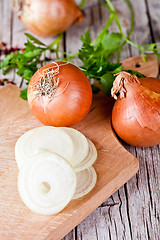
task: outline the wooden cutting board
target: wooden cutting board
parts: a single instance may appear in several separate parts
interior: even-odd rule
[[[94,166],[96,170],[98,177],[97,183],[94,189],[84,197],[77,200],[72,200],[66,208],[60,213],[54,216],[44,216],[32,213],[23,203],[20,198],[17,189],[17,182],[18,170],[14,155],[14,147],[17,140],[23,133],[31,129],[42,125],[32,114],[29,109],[27,102],[19,98],[20,89],[15,86],[9,85],[0,89],[0,239],[6,240],[10,239],[21,240],[23,239],[28,240],[40,240],[45,239],[60,240],[64,236],[84,219],[104,201],[127,181],[137,172],[139,164],[137,159],[132,155],[120,144],[112,130],[110,122],[111,112],[114,101],[109,97],[104,96],[102,93],[94,96],[93,102],[89,114],[78,124],[73,127],[79,130],[87,137],[93,141],[97,148],[98,152],[98,158]]]

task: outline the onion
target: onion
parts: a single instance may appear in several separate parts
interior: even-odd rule
[[[72,23],[76,23],[80,22],[83,18],[83,15],[76,5],[74,0],[13,0],[13,6],[16,10],[18,13],[20,19],[28,30],[37,35],[46,37],[49,36],[56,35],[66,30]]]
[[[149,78],[139,79],[135,76],[125,72],[120,72],[116,78],[113,84],[112,92],[112,96],[117,100],[114,105],[112,113],[112,121],[113,127],[118,136],[122,139],[129,144],[140,147],[146,147],[156,145],[160,143],[160,80],[155,78]],[[120,93],[118,99],[117,98],[116,93]]]
[[[73,196],[75,192],[77,184],[76,175],[74,171],[70,165],[63,158],[56,154],[47,152],[43,152],[35,155],[30,158],[22,167],[19,172],[18,181],[18,188],[20,196],[22,200],[29,209],[36,213],[46,215],[50,215],[55,214],[59,212],[69,203]]]
[[[73,142],[70,136],[64,131],[62,129],[49,126],[44,126],[36,128],[35,128],[28,131],[21,136],[17,141],[15,147],[15,157],[19,170],[23,165],[23,164],[29,160],[32,156],[38,153],[46,151],[49,152],[53,152],[66,159],[70,162],[73,157],[75,150],[76,152],[75,147]]]
[[[77,130],[73,128],[62,127],[61,129],[65,131],[71,138],[73,142],[74,150],[74,152],[72,156],[69,161],[72,167],[76,167],[78,165],[85,159],[89,152],[89,145],[87,139],[82,133]]]
[[[74,167],[75,172],[78,172],[90,167],[90,165],[91,167],[96,160],[97,158],[97,150],[95,146],[91,140],[87,139],[88,140],[89,150],[88,154],[79,164]]]
[[[90,192],[94,187],[96,183],[97,179],[97,175],[95,170],[91,165],[90,167],[78,172],[76,172],[77,185],[76,188],[75,192],[72,198],[72,199],[76,199],[82,197]]]
[[[70,128],[57,128],[49,126],[44,126],[32,129],[21,136],[16,143],[15,148],[15,156],[19,170],[18,181],[18,188],[20,196],[25,205],[32,211],[39,214],[48,215],[56,214],[65,208],[72,199],[76,199],[82,197],[90,192],[95,186],[97,179],[97,175],[95,169],[91,166],[97,157],[97,152],[93,143],[77,130]]]
[[[92,101],[92,90],[89,82],[87,78],[83,72],[77,67],[69,63],[59,62],[54,62],[44,66],[37,71],[33,76],[29,84],[28,91],[28,102],[30,106],[32,112],[40,121],[46,125],[61,126],[70,126],[78,122],[83,119],[88,112]]]

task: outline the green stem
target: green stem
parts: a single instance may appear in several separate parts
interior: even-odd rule
[[[91,45],[94,45],[97,41],[101,41],[102,40],[104,35],[109,28],[112,23],[114,19],[114,14],[110,14],[110,15],[104,28],[100,33],[97,38],[96,38],[92,41]]]
[[[62,33],[60,34],[59,34],[56,40],[51,44],[47,47],[47,49],[52,50],[53,50],[53,46],[56,45],[58,45],[58,47],[63,36],[63,33]]]
[[[150,44],[145,44],[141,45],[141,47],[150,47],[152,45]],[[156,45],[160,45],[160,42],[155,42],[157,43],[153,43]]]
[[[79,52],[75,53],[76,54],[71,54],[61,51],[60,52],[69,56],[62,60],[74,59],[73,58],[77,56],[78,56]]]
[[[130,11],[131,26],[127,36],[128,40],[129,39],[133,31],[135,23],[134,20],[134,11],[132,5],[129,0],[124,0],[128,6],[128,7]],[[117,58],[117,62],[119,62],[121,52],[126,43],[126,41],[123,41],[123,42],[120,47],[120,50],[118,51]]]
[[[133,7],[130,1],[129,0],[125,0],[126,4],[127,4],[130,11],[131,18],[130,16],[131,20],[131,25],[128,35],[127,34],[128,39],[129,39],[133,31],[135,23],[134,20],[134,12]]]
[[[80,9],[82,9],[87,0],[82,0],[82,1],[79,6]]]
[[[107,3],[109,7],[109,9],[111,13],[112,14],[114,15],[114,19],[119,29],[120,33],[121,33],[123,38],[125,41],[125,43],[127,43],[136,48],[141,52],[144,62],[145,60],[145,51],[147,50],[142,49],[143,45],[142,46],[134,43],[133,42],[129,40],[128,36],[127,34],[127,38],[124,34],[122,30],[122,29],[117,13],[113,5],[110,0],[106,0]],[[133,22],[134,18],[133,11],[131,4],[129,4],[129,0],[125,0],[129,7],[132,14],[132,17],[131,15],[132,21],[131,21],[132,23],[131,28],[129,34],[129,38],[133,30],[132,28],[134,27],[134,20]]]
[[[119,29],[120,33],[121,33],[123,38],[124,38],[125,42],[126,42],[136,48],[142,53],[142,54],[144,58],[144,51],[145,50],[141,49],[141,46],[134,43],[127,38],[124,34],[122,30],[122,29],[118,16],[116,11],[114,7],[110,1],[111,0],[106,0],[107,3],[110,3],[110,5],[112,8],[112,12],[114,15],[114,19]]]
[[[110,10],[110,12],[115,12],[115,9],[113,5],[110,0],[106,0],[107,3]]]

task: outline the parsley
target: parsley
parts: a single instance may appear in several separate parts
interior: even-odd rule
[[[156,46],[160,43],[155,43],[142,45],[138,45],[134,43],[129,39],[132,33],[134,26],[134,14],[132,6],[129,0],[124,0],[128,6],[130,11],[131,21],[131,26],[129,32],[127,36],[124,35],[117,13],[113,5],[110,0],[104,0],[107,2],[102,4],[110,11],[110,15],[103,30],[99,34],[97,38],[92,41],[91,39],[90,30],[87,30],[83,36],[81,36],[82,46],[78,53],[72,54],[64,53],[67,57],[62,60],[67,61],[77,57],[81,60],[82,64],[79,68],[82,70],[89,79],[93,79],[99,81],[102,85],[106,94],[110,94],[110,91],[116,74],[123,70],[120,62],[119,61],[121,52],[125,44],[127,43],[138,49],[141,53],[145,62],[145,53],[155,53],[159,58],[160,54]],[[29,34],[25,34],[27,38],[27,43],[25,43],[25,48],[23,52],[19,51],[10,54],[5,57],[1,64],[2,73],[5,75],[10,69],[18,69],[17,74],[25,79],[29,82],[34,73],[37,71],[40,62],[46,62],[45,52],[48,50],[56,53],[57,60],[59,57],[58,55],[59,51],[59,46],[61,39],[63,35],[61,33],[54,42],[48,46]],[[109,28],[114,21],[117,25],[120,32],[114,32],[110,33]],[[20,96],[24,99],[28,98],[27,97],[27,89],[22,91]],[[137,72],[129,70],[129,72],[140,77],[144,77],[143,75]],[[111,62],[111,56],[117,56],[117,62],[115,63]],[[101,89],[93,85],[92,86],[93,92],[97,92]],[[87,1],[83,0],[81,7]]]
[[[8,54],[1,63],[1,68],[4,75],[9,71],[12,69],[19,69],[16,73],[24,79],[29,83],[30,80],[33,75],[37,70],[41,61],[43,62],[46,61],[45,53],[47,50],[55,52],[58,59],[59,59],[58,53],[59,51],[59,44],[62,37],[62,33],[51,45],[47,46],[43,43],[31,35],[27,33],[25,33],[26,37],[27,37],[27,41],[25,45],[24,51],[18,51],[15,53]],[[26,89],[22,91],[20,95],[22,99],[27,99],[27,89]]]
[[[96,40],[96,45],[94,42],[91,42],[90,33],[89,29],[85,34],[85,35],[81,37],[81,40],[83,44],[81,49],[79,51],[78,56],[82,62],[83,64],[80,68],[90,80],[91,79],[97,80],[101,83],[106,94],[110,94],[110,91],[112,87],[114,79],[116,74],[123,70],[121,64],[122,63],[112,63],[109,61],[110,57],[114,55],[119,49],[119,45],[121,44],[122,40],[122,35],[119,33],[113,33],[109,34],[108,30],[103,30]],[[145,76],[135,71],[130,70],[126,72],[130,72],[138,77],[143,77]],[[95,88],[93,88],[93,92],[95,92],[94,90]],[[97,86],[96,88],[96,92],[97,92]]]
[[[127,38],[123,33],[119,19],[116,11],[113,5],[110,0],[104,0],[107,2],[102,4],[109,10],[110,14],[105,26],[98,36],[94,41],[91,41],[90,32],[88,29],[84,35],[85,36],[81,36],[82,46],[77,55],[81,60],[83,65],[80,68],[86,75],[89,79],[93,79],[97,80],[101,83],[106,94],[110,94],[111,89],[115,78],[115,74],[123,70],[121,64],[119,62],[120,54],[125,44],[127,43],[139,49],[142,55],[145,62],[145,53],[155,53],[159,58],[160,56],[156,47],[156,45],[160,43],[155,43],[143,45],[137,45],[129,40],[129,38],[133,30],[134,26],[134,14],[132,6],[129,0],[125,0],[125,1],[129,8],[131,17],[131,26]],[[114,20],[117,25],[120,32],[110,33],[108,29]],[[130,70],[126,72],[130,72],[140,78],[145,76],[135,71]],[[110,57],[117,55],[117,63],[111,63]],[[93,91],[96,89],[97,93],[97,88],[92,87]],[[68,59],[72,58],[72,56],[69,56]],[[73,57],[76,55],[74,53]]]

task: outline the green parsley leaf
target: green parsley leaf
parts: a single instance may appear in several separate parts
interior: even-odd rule
[[[122,40],[122,35],[119,33],[114,33],[108,34],[109,33],[105,34],[103,38],[101,43],[102,43],[104,49],[112,53],[118,50]]]
[[[25,34],[29,40],[30,40],[34,43],[38,44],[39,45],[45,46],[45,44],[40,41],[36,38],[30,34],[29,33],[25,33]]]
[[[27,100],[27,92],[28,88],[26,88],[20,92],[20,96],[23,100]]]
[[[15,53],[11,53],[10,55],[9,53],[1,63],[1,66],[2,72],[4,75],[13,67],[12,64],[12,60],[15,58],[16,54]]]
[[[24,52],[22,56],[26,58],[34,58],[38,56],[41,56],[42,52],[42,50],[40,49],[35,49],[37,50],[29,51],[24,51]]]
[[[87,30],[84,35],[83,37],[83,34],[80,38],[82,42],[87,44],[91,44],[91,37],[90,30]]]
[[[112,73],[109,72],[105,74],[101,77],[100,83],[102,84],[104,91],[106,95],[110,95],[111,93],[111,89],[113,85],[113,80],[114,82],[115,78]]]

